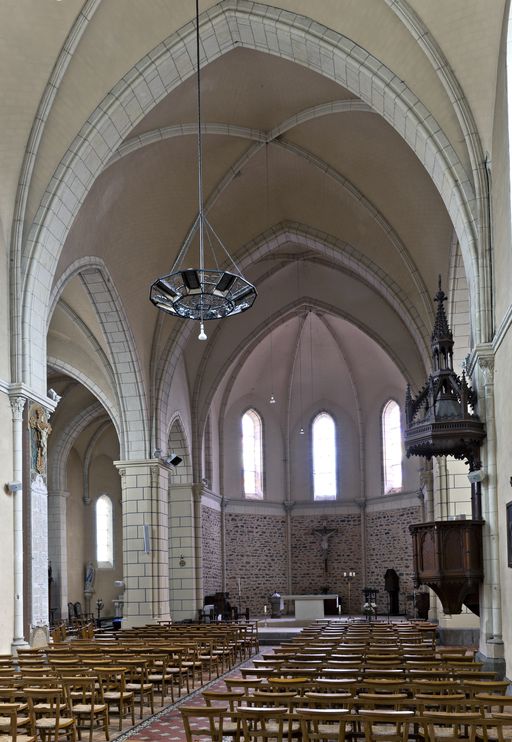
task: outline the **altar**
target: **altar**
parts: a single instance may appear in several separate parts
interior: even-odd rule
[[[323,618],[325,617],[324,606],[324,600],[335,600],[338,605],[338,595],[334,594],[312,594],[308,595],[281,595],[282,599],[286,601],[294,601],[295,605],[295,618],[301,620]]]

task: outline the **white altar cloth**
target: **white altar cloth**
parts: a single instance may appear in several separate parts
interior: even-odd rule
[[[294,601],[295,605],[295,619],[313,619],[325,617],[324,606],[324,599],[336,600],[338,604],[338,595],[334,594],[313,594],[309,595],[282,595],[282,600]]]

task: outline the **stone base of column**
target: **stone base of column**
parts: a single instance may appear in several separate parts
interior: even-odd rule
[[[479,652],[484,658],[491,660],[504,660],[504,643],[502,639],[496,638],[491,638],[480,643]]]
[[[154,625],[157,623],[156,619],[149,616],[142,616],[128,616],[123,618],[122,623],[122,628],[135,628],[142,627],[148,625]]]
[[[14,638],[12,643],[11,644],[11,653],[14,655],[18,654],[17,653],[18,648],[26,648],[30,646],[28,642],[23,638]]]

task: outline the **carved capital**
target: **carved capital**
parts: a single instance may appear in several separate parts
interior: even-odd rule
[[[11,405],[12,413],[12,420],[21,420],[23,415],[23,411],[26,403],[26,398],[21,396],[16,396],[8,398]]]
[[[287,513],[291,513],[295,507],[297,503],[289,501],[284,501],[283,504],[283,508],[286,514]]]

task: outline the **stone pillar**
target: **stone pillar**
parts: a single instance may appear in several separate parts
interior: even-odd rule
[[[67,619],[68,589],[68,566],[67,543],[67,501],[69,497],[69,491],[53,491],[48,493],[48,550],[53,572],[54,584],[58,587],[54,592],[51,607],[56,609],[56,618]]]
[[[287,555],[287,581],[288,585],[287,588],[288,594],[293,594],[293,580],[292,557],[292,512],[296,503],[288,500],[283,502],[283,507],[285,512],[286,518]]]
[[[13,424],[12,430],[13,440],[13,481],[19,483],[20,487],[13,494],[14,560],[14,635],[12,645],[13,652],[21,646],[26,646],[23,627],[24,615],[24,602],[23,598],[24,592],[23,569],[23,491],[22,487],[23,477],[23,412],[26,400],[23,396],[12,396],[10,400]]]
[[[124,597],[124,626],[129,627],[153,623],[157,618],[169,618],[168,545],[168,489],[169,469],[158,459],[114,462],[120,473],[121,478],[123,522],[123,577],[126,587]]]
[[[198,619],[198,582],[201,573],[198,561],[198,553],[195,545],[197,529],[201,525],[197,518],[196,493],[198,487],[190,483],[183,483],[177,484],[171,483],[169,494],[169,561],[170,593],[170,608],[172,619],[176,621],[187,619]],[[201,498],[199,494],[199,508]]]
[[[361,549],[361,583],[364,587],[368,586],[368,582],[367,551],[367,519],[366,500],[361,499],[356,502],[360,509]]]
[[[503,657],[500,573],[499,568],[499,545],[498,512],[496,478],[496,440],[494,394],[494,356],[491,349],[477,349],[478,366],[481,372],[484,409],[485,414],[481,416],[486,425],[486,436],[483,449],[486,477],[482,478],[483,488],[483,517],[485,521],[484,532],[484,586],[481,592],[481,618],[480,651],[486,656],[498,659]]]
[[[31,526],[31,599],[30,622],[33,627],[49,626],[48,593],[48,495],[46,483],[42,475],[37,474],[31,484],[30,522]]]
[[[202,500],[204,488],[203,483],[193,485],[194,519],[193,525],[194,529],[194,535],[193,539],[194,549],[195,571],[195,613],[194,618],[197,619],[198,615],[198,609],[203,606],[203,568],[202,549],[203,545],[202,538]]]
[[[225,541],[226,537],[226,510],[228,503],[228,501],[225,496],[221,496],[220,506],[221,510],[221,559],[222,581],[222,591],[226,592],[226,576],[227,572],[226,553],[226,545]]]

